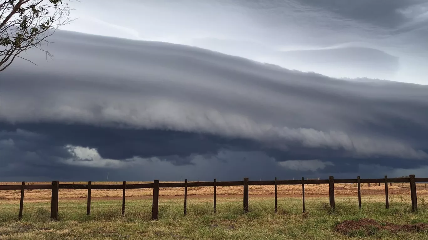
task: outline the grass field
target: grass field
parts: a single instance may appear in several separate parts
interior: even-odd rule
[[[242,202],[240,198],[231,198],[223,197],[218,199],[217,214],[213,213],[211,199],[188,197],[188,216],[183,216],[183,199],[160,199],[159,216],[159,221],[150,221],[151,213],[151,200],[127,200],[125,217],[121,216],[121,201],[113,200],[93,200],[91,216],[86,216],[86,205],[84,200],[72,200],[60,201],[59,212],[61,221],[50,221],[50,202],[32,202],[24,205],[24,216],[21,221],[17,221],[19,205],[17,201],[9,201],[0,203],[0,239],[380,239],[428,239],[428,231],[392,231],[379,229],[372,227],[361,230],[352,230],[345,234],[340,233],[335,230],[336,225],[346,220],[365,219],[375,219],[382,225],[389,223],[402,224],[411,224],[424,223],[428,221],[428,212],[424,197],[419,199],[419,212],[411,213],[408,199],[399,196],[391,197],[391,208],[386,211],[382,197],[378,196],[363,197],[363,209],[359,211],[355,197],[341,197],[336,199],[336,209],[333,213],[328,206],[328,198],[310,198],[306,201],[307,213],[301,213],[302,205],[301,198],[279,198],[278,203],[278,213],[274,213],[273,197],[267,198],[250,198],[250,212],[245,215],[242,211]]]
[[[274,186],[250,186],[250,213],[244,214],[242,210],[242,187],[217,187],[217,214],[213,213],[212,197],[213,187],[199,187],[189,188],[188,197],[188,215],[183,217],[183,188],[160,188],[159,221],[151,221],[151,189],[139,189],[127,190],[126,215],[121,217],[121,190],[92,190],[92,211],[90,216],[86,216],[86,190],[74,190],[60,189],[59,194],[59,211],[60,221],[50,221],[50,190],[26,190],[25,194],[23,219],[18,221],[20,191],[0,191],[0,239],[306,239],[428,239],[428,225],[421,224],[428,221],[428,207],[425,202],[428,198],[428,191],[425,184],[417,184],[419,210],[416,214],[411,212],[410,191],[408,184],[395,184],[389,187],[391,209],[385,210],[384,186],[362,184],[363,207],[360,212],[357,203],[357,188],[355,184],[335,184],[336,210],[332,213],[328,203],[328,185],[305,185],[307,213],[302,213],[301,186],[278,186],[278,213],[274,213]],[[346,222],[361,219],[361,222]]]

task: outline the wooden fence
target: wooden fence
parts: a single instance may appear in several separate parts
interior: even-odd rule
[[[404,178],[392,178],[372,179],[361,179],[359,176],[355,179],[336,179],[332,176],[325,180],[305,179],[299,180],[277,180],[277,178],[273,181],[249,181],[248,177],[241,181],[236,181],[218,182],[215,178],[213,182],[188,182],[186,178],[185,183],[158,182],[160,181],[155,179],[153,183],[135,184],[128,184],[124,180],[122,184],[102,184],[92,185],[91,180],[86,184],[60,184],[59,181],[52,181],[52,184],[41,185],[26,185],[24,181],[21,185],[0,185],[0,190],[21,190],[21,195],[20,202],[19,219],[21,219],[23,211],[24,189],[52,189],[51,202],[51,218],[58,221],[58,208],[59,202],[58,193],[59,189],[87,189],[88,193],[87,200],[87,213],[89,216],[91,209],[91,189],[108,189],[123,190],[122,207],[122,214],[125,215],[125,195],[126,189],[132,189],[153,188],[152,220],[157,220],[159,211],[158,205],[159,201],[159,188],[169,188],[180,187],[185,189],[184,200],[184,214],[187,214],[187,187],[214,187],[214,212],[216,212],[216,186],[243,186],[243,211],[248,213],[249,209],[248,199],[249,185],[275,185],[275,190],[274,194],[275,200],[275,212],[277,212],[277,185],[302,185],[302,192],[303,212],[305,212],[305,184],[329,184],[329,200],[331,209],[334,210],[335,208],[334,183],[354,183],[358,185],[358,205],[361,210],[361,183],[376,183],[385,185],[386,208],[389,209],[388,183],[409,183],[411,192],[412,211],[417,211],[417,203],[416,182],[428,182],[428,178],[415,178],[415,174],[408,177]]]

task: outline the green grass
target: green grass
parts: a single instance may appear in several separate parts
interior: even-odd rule
[[[59,213],[61,221],[50,221],[50,203],[24,203],[24,216],[21,221],[17,221],[18,209],[18,203],[0,203],[0,239],[155,239],[303,239],[307,240],[312,239],[428,239],[428,232],[412,233],[401,232],[395,233],[374,230],[370,235],[357,231],[347,236],[334,232],[335,225],[345,220],[369,218],[384,222],[389,222],[400,224],[424,223],[428,221],[428,212],[425,207],[420,204],[418,213],[411,213],[409,203],[399,202],[392,202],[389,210],[385,209],[384,204],[363,199],[363,209],[359,211],[355,199],[337,199],[335,212],[331,212],[328,206],[328,199],[312,198],[308,199],[306,203],[307,214],[301,214],[301,200],[294,198],[278,199],[278,214],[273,212],[273,199],[250,199],[250,213],[242,214],[242,202],[238,199],[232,200],[218,199],[217,214],[213,214],[211,201],[188,199],[188,215],[183,217],[183,200],[164,200],[160,202],[158,221],[150,221],[151,215],[151,202],[146,200],[127,202],[126,217],[121,217],[121,201],[93,201],[91,215],[86,217],[86,205],[84,201],[72,202],[60,201]]]

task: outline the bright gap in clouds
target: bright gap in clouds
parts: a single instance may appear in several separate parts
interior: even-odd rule
[[[100,156],[98,152],[95,148],[82,147],[80,146],[66,145],[65,148],[73,157],[72,158],[64,159],[63,162],[67,164],[80,166],[102,168],[118,168],[122,167],[126,164],[124,161],[120,161],[111,159],[105,159]]]
[[[253,0],[249,1],[192,1],[188,0],[168,1],[126,1],[95,0],[74,3],[75,10],[74,14],[78,19],[63,29],[68,30],[99,35],[139,40],[160,41],[194,46],[255,60],[279,65],[286,68],[319,73],[338,78],[373,78],[423,84],[428,84],[426,77],[428,73],[428,46],[425,41],[428,37],[428,2],[415,0],[367,1],[344,0],[339,2],[330,0],[320,2],[307,0],[299,1],[295,0],[277,1],[270,0],[260,1]]]

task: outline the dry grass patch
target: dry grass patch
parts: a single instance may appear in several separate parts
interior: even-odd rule
[[[51,196],[51,190],[25,190],[25,201],[49,201]],[[305,185],[305,193],[306,197],[315,197],[328,196],[328,184],[310,185]],[[59,198],[66,200],[74,200],[85,199],[87,196],[87,190],[59,189]],[[278,185],[278,196],[283,197],[297,197],[301,196],[301,185]],[[122,199],[122,190],[96,190],[92,189],[92,198],[97,199]],[[230,187],[217,187],[217,197],[240,197],[243,193],[243,186],[232,186]],[[335,196],[357,196],[357,184],[335,184]],[[403,184],[399,183],[389,187],[389,192],[391,197],[402,195],[403,198],[410,199],[410,191],[409,184]],[[213,195],[213,187],[188,187],[188,195],[200,198],[211,198]],[[273,196],[274,192],[274,186],[249,186],[249,196]],[[384,195],[384,183],[379,186],[373,183],[369,188],[367,184],[362,184],[361,192],[363,196],[373,196]],[[128,189],[126,192],[126,197],[132,199],[140,199],[151,198],[152,194],[152,189]],[[160,197],[178,198],[184,195],[184,188],[160,188]],[[20,200],[20,191],[3,191],[0,191],[0,202]],[[417,190],[418,196],[428,196],[428,190],[425,184],[417,184]],[[121,182],[95,182],[92,184],[114,184],[121,185]],[[66,182],[70,184],[86,184],[86,182]],[[0,183],[1,184],[14,184],[18,185],[21,183]],[[29,184],[50,184],[48,183],[26,183]],[[148,183],[146,182],[129,182],[130,184],[135,183]]]

